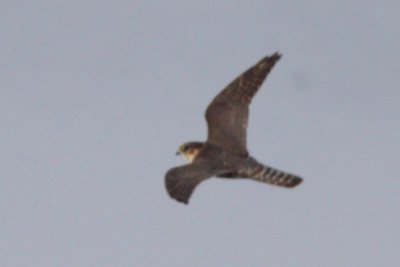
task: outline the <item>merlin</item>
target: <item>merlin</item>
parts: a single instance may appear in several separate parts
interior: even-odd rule
[[[208,136],[206,142],[188,142],[181,145],[178,150],[177,155],[181,154],[190,162],[188,164],[170,169],[165,176],[165,186],[170,197],[187,205],[195,188],[203,181],[211,177],[228,178],[245,178],[265,183],[288,188],[292,188],[302,183],[302,178],[279,170],[260,163],[254,158],[250,156],[247,150],[247,129],[249,113],[249,106],[256,93],[269,73],[281,56],[278,52],[265,57],[234,80],[215,97],[209,105],[205,113],[208,129]]]

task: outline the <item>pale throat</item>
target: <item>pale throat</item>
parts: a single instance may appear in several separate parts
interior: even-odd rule
[[[192,163],[197,156],[199,152],[199,149],[190,149],[187,151],[182,153],[185,159],[191,163]]]

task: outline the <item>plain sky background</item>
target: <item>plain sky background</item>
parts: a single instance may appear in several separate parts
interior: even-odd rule
[[[242,266],[313,267],[328,266],[349,267],[400,266],[400,1],[394,1],[181,1],[14,1],[2,0],[0,7],[0,266]],[[185,163],[173,154],[183,141],[205,140],[207,130],[203,114],[210,100],[236,76],[263,57],[279,50],[283,56],[252,103],[248,145],[253,157],[267,164],[305,177],[305,183],[292,191],[250,181],[211,179],[199,185],[188,207],[170,199],[164,188],[164,174],[169,168]]]

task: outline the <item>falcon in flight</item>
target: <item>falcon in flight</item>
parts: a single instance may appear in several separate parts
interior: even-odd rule
[[[254,96],[269,73],[281,56],[278,52],[265,57],[234,80],[214,98],[207,108],[205,115],[208,126],[208,137],[206,142],[187,142],[180,146],[177,154],[181,154],[190,162],[188,164],[170,169],[165,176],[165,184],[168,194],[177,201],[187,204],[194,190],[199,183],[211,177],[230,178],[245,178],[269,184],[290,188],[297,186],[302,182],[302,178],[276,169],[260,163],[248,154],[246,140],[249,111],[249,106]]]

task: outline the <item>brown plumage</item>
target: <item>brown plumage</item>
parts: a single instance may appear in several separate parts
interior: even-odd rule
[[[181,145],[178,152],[184,154],[191,163],[170,169],[166,174],[165,179],[166,189],[170,196],[180,202],[187,204],[191,195],[198,184],[205,179],[215,176],[223,178],[247,178],[262,182],[290,188],[302,183],[302,178],[278,170],[259,163],[253,158],[248,155],[246,137],[250,104],[254,96],[275,64],[282,57],[278,52],[270,56],[265,57],[234,80],[214,98],[207,108],[205,115],[208,126],[208,137],[206,142],[189,142]]]

